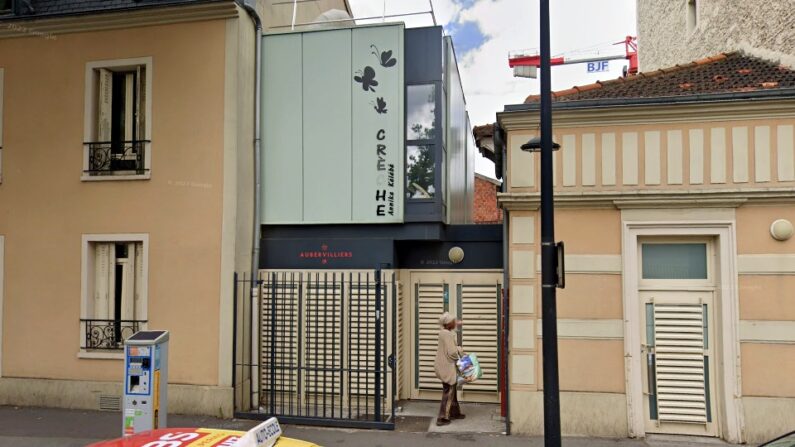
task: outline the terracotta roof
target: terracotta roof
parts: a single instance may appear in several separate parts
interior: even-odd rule
[[[685,64],[617,79],[594,83],[552,93],[554,101],[571,101],[630,98],[648,98],[756,91],[787,88],[795,88],[795,70],[778,64],[738,52],[724,53]],[[525,103],[534,103],[539,101],[539,95],[533,95],[526,98]]]

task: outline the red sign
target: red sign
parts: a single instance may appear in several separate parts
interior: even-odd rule
[[[301,251],[299,254],[299,258],[306,259],[310,258],[319,259],[322,264],[327,264],[330,259],[348,258],[347,259],[353,258],[353,251],[329,251],[329,246],[326,244],[322,244],[319,251]]]

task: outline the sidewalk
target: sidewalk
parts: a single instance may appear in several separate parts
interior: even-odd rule
[[[81,447],[96,441],[120,436],[121,426],[121,414],[116,412],[108,412],[0,406],[0,447]],[[400,431],[390,432],[367,430],[332,429],[297,426],[283,426],[286,436],[314,442],[323,446],[368,447],[482,446],[513,447],[543,447],[543,439],[535,437],[506,436],[490,434],[454,434]],[[693,445],[712,447],[722,444],[715,442],[700,443],[675,441],[665,439],[652,441],[621,439],[565,438],[563,445],[574,447],[681,447]],[[169,415],[169,426],[222,428],[245,430],[256,425],[257,421],[243,420],[228,420],[206,417]]]

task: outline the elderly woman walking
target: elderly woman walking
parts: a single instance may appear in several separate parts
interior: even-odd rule
[[[458,376],[455,362],[464,354],[463,348],[457,345],[457,337],[455,332],[457,321],[450,313],[446,312],[440,317],[439,322],[441,327],[438,338],[438,346],[435,361],[435,370],[437,377],[442,381],[443,391],[440,409],[436,423],[440,426],[450,424],[451,419],[464,419],[465,415],[461,413],[457,398],[456,387]]]

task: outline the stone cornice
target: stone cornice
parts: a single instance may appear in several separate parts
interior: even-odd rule
[[[132,9],[53,17],[7,20],[0,22],[0,39],[27,37],[41,37],[56,36],[62,34],[119,29],[141,26],[146,26],[185,22],[232,18],[239,15],[238,8],[235,2],[219,0],[198,3],[160,7]]]
[[[555,208],[591,208],[636,209],[685,208],[735,208],[745,204],[770,203],[795,203],[795,188],[766,188],[768,189],[696,190],[652,191],[640,191],[568,192],[555,194]],[[498,193],[498,204],[509,211],[520,210],[538,210],[540,205],[540,193]]]
[[[587,108],[553,110],[553,122],[556,129],[560,128],[583,127],[610,125],[648,125],[668,123],[689,123],[698,122],[793,118],[795,117],[795,99],[789,98],[764,99],[724,102],[711,102],[680,104],[665,104],[591,107]],[[537,130],[539,125],[539,111],[514,111],[498,113],[498,120],[506,131],[525,130]]]

